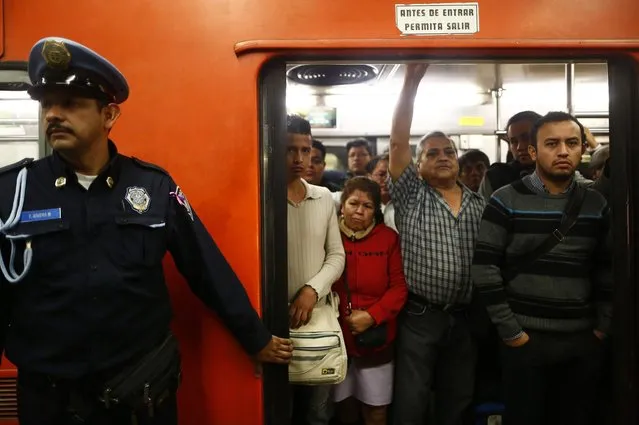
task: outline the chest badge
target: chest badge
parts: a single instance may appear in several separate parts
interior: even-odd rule
[[[55,182],[55,186],[56,188],[60,188],[66,185],[66,178],[64,177],[58,177]]]
[[[140,214],[142,214],[148,211],[151,202],[151,198],[145,188],[134,187],[127,188],[125,199],[131,206],[134,210]]]

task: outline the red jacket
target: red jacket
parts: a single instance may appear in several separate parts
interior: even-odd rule
[[[346,271],[352,299],[352,309],[367,310],[377,324],[388,322],[388,334],[385,346],[374,349],[363,349],[356,347],[353,335],[343,319],[346,315],[347,305],[347,295],[344,285],[344,274],[333,284],[333,290],[339,293],[340,301],[340,321],[347,349],[349,355],[358,357],[384,350],[395,340],[397,324],[396,318],[406,301],[408,292],[405,280],[398,234],[384,224],[377,224],[370,233],[360,240],[352,240],[342,232],[342,238],[346,254]]]

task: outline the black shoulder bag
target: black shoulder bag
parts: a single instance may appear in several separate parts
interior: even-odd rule
[[[161,343],[135,363],[127,367],[103,385],[103,393],[95,399],[93,394],[75,390],[71,391],[67,412],[71,423],[76,424],[85,424],[92,423],[93,416],[100,407],[100,402],[106,410],[113,406],[128,406],[132,411],[132,424],[137,423],[137,413],[142,409],[146,409],[150,418],[154,417],[154,409],[162,404],[164,400],[177,391],[181,380],[181,362],[178,342],[170,331],[168,335]]]
[[[355,342],[359,347],[366,348],[376,348],[381,347],[386,343],[387,337],[387,323],[382,323],[377,326],[371,327],[362,333],[354,336]],[[348,282],[348,278],[346,264],[343,271],[344,278],[344,284],[347,296],[347,311],[349,315],[352,310],[352,302],[351,293]]]
[[[149,417],[153,417],[153,408],[158,406],[170,395],[176,392],[181,380],[181,362],[178,341],[171,332],[161,344],[138,361],[105,383],[101,400],[108,409],[110,404],[125,404],[134,409],[146,407],[149,413]]]
[[[507,265],[502,271],[502,275],[505,284],[513,279],[520,273],[522,268],[533,263],[543,255],[549,252],[559,243],[563,241],[565,237],[576,222],[580,211],[586,196],[587,190],[575,182],[575,187],[570,195],[562,216],[559,226],[538,246],[533,250],[516,258],[512,263]]]

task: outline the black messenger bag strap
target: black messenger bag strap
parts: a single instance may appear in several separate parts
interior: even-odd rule
[[[530,252],[519,257],[502,271],[502,275],[506,283],[518,275],[523,267],[531,264],[537,260],[543,255],[549,252],[559,243],[563,241],[565,237],[576,222],[580,211],[586,196],[587,190],[577,183],[571,193],[563,213],[559,226],[538,246]]]

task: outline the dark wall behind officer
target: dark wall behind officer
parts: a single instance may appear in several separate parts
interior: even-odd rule
[[[108,135],[120,115],[119,105],[129,97],[127,81],[113,65],[93,51],[70,40],[47,38],[36,43],[29,56],[30,96],[41,103],[47,141],[53,149],[53,155],[34,162],[25,161],[0,169],[0,217],[6,219],[12,210],[19,172],[26,167],[27,175],[25,199],[20,221],[0,238],[4,246],[12,239],[21,250],[30,245],[34,256],[23,280],[11,285],[8,281],[17,274],[0,277],[5,302],[11,307],[3,310],[8,319],[0,323],[0,344],[4,333],[6,355],[18,368],[18,398],[20,425],[60,425],[70,420],[93,424],[131,424],[132,418],[140,424],[177,424],[176,396],[180,373],[178,345],[169,331],[172,310],[161,264],[166,251],[170,251],[180,272],[185,276],[192,290],[210,309],[215,310],[248,354],[259,362],[287,363],[293,350],[290,341],[273,336],[262,324],[238,278],[187,201],[186,196],[164,169],[120,154]]]

